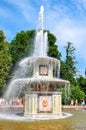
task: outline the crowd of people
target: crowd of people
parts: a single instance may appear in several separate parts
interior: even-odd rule
[[[24,98],[15,98],[8,100],[7,100],[4,98],[0,98],[0,106],[7,105],[15,106],[19,106],[24,105]],[[71,106],[75,105],[79,105],[77,99],[74,103],[74,99],[73,101],[72,99],[70,104]],[[86,101],[85,100],[81,100],[81,104],[80,102],[81,106],[85,106],[86,105]]]
[[[71,106],[76,105],[77,106],[78,105],[85,106],[86,105],[86,101],[85,100],[81,100],[79,104],[77,99],[76,101],[75,99],[75,103],[74,100],[71,100],[70,106],[71,104]]]
[[[8,100],[7,100],[4,98],[0,98],[0,106],[7,105],[14,105],[12,106],[19,105],[23,105],[23,98],[15,98]]]

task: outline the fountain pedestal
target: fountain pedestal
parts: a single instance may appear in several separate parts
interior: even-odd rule
[[[32,92],[28,94],[25,94],[25,109],[24,116],[28,116],[30,118],[51,118],[57,115],[60,116],[62,115],[62,111],[61,106],[62,108],[61,103],[61,92],[48,92],[46,95],[46,92],[41,93],[39,92]]]

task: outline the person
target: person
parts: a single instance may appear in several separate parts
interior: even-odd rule
[[[76,107],[78,104],[78,100],[76,98],[75,103]]]
[[[82,104],[83,108],[85,105],[85,101],[83,99]]]
[[[71,101],[70,105],[73,106],[74,104],[74,100],[71,100]]]

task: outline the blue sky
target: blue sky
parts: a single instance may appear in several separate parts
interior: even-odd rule
[[[59,50],[62,54],[62,58],[64,59],[65,55],[65,51],[64,47],[68,41],[73,43],[73,45],[76,49],[75,55],[78,63],[77,65],[77,69],[81,72],[77,73],[80,74],[84,75],[84,73],[86,65],[86,53],[85,55],[86,47],[86,0],[1,0],[0,3],[0,30],[1,28],[4,32],[6,36],[6,40],[10,42],[15,36],[17,32],[19,32],[22,30],[27,31],[25,30],[35,29],[37,28],[38,16],[39,10],[41,5],[45,6],[44,7],[44,28],[47,29],[57,37],[57,41],[56,43],[58,46]]]

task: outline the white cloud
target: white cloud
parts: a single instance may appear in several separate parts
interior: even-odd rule
[[[7,2],[13,5],[19,10],[20,10],[20,12],[23,16],[24,17],[25,17],[28,22],[35,21],[36,12],[34,7],[32,6],[28,0],[20,1],[22,0],[4,0]]]
[[[68,26],[66,22],[66,25],[65,22],[63,27],[62,25],[61,27],[62,23],[59,28],[56,28],[60,30],[58,31],[61,33],[57,34],[60,36],[58,36],[60,39],[62,43],[67,43],[65,42],[69,41],[73,43],[75,48],[76,48],[76,51],[77,55],[80,54],[79,57],[83,57],[84,60],[86,60],[85,52],[86,46],[85,47],[86,38],[85,40],[86,32],[86,27],[82,26],[83,27],[80,27],[76,25],[77,26],[74,25]],[[84,50],[83,48],[84,45]]]
[[[56,10],[48,10],[47,14],[46,19],[47,22],[45,23],[47,24],[46,27],[48,27],[49,30],[51,30],[51,32],[55,34],[56,37],[57,35],[57,41],[58,39],[57,43],[58,45],[58,40],[59,41],[59,45],[58,46],[61,48],[63,48],[66,44],[69,41],[73,43],[75,48],[76,48],[77,58],[78,56],[80,57],[84,60],[86,61],[85,51],[86,49],[86,37],[85,39],[86,35],[86,19],[81,17],[82,18],[71,18],[67,15],[69,14],[66,14],[62,11],[60,10],[62,9],[56,8]],[[57,11],[58,9],[58,13]],[[84,46],[84,50],[83,48]]]

